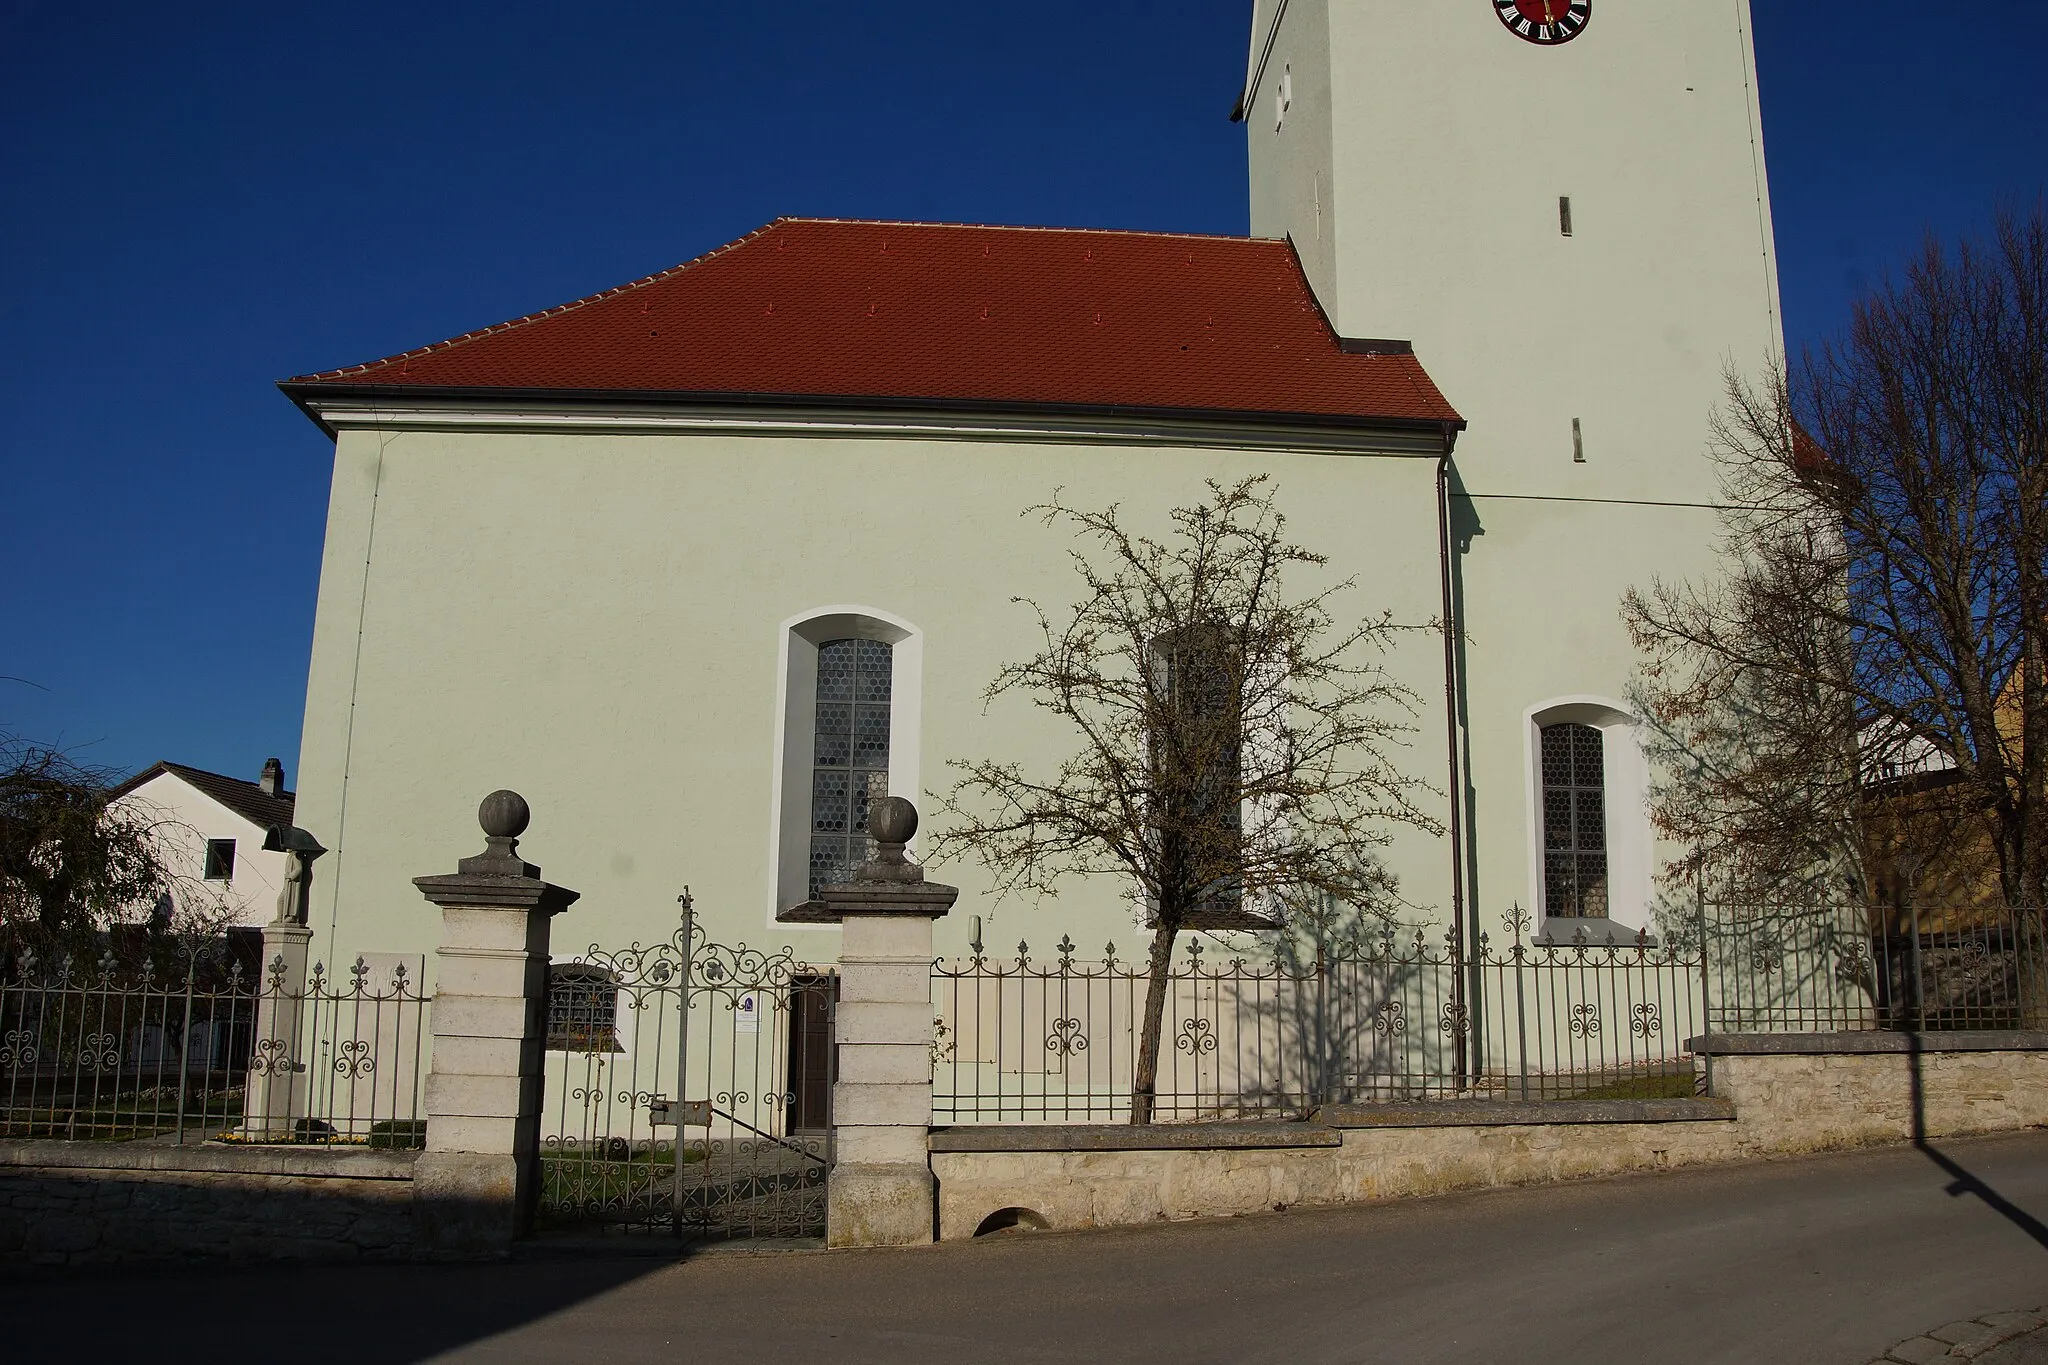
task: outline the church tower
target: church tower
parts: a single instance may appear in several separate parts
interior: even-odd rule
[[[1470,902],[1483,929],[1515,902],[1556,933],[1605,916],[1629,931],[1649,926],[1656,856],[1642,804],[1649,779],[1626,698],[1633,659],[1617,608],[1625,587],[1702,574],[1712,566],[1716,480],[1705,446],[1725,364],[1754,375],[1782,342],[1748,0],[1257,0],[1241,115],[1248,128],[1252,234],[1292,239],[1321,306],[1352,348],[1407,342],[1468,422],[1449,475],[1456,609],[1465,637],[1460,678]],[[1573,745],[1604,767],[1604,789],[1573,794],[1564,774]]]

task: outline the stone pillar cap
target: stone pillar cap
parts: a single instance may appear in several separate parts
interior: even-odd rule
[[[907,858],[904,848],[919,826],[919,814],[913,802],[899,796],[886,796],[869,804],[866,827],[878,843],[877,855],[861,864],[850,882],[830,884],[821,888],[819,896],[778,916],[784,922],[839,923],[848,915],[919,915],[934,919],[946,915],[957,899],[958,888],[925,881],[924,869]]]
[[[531,812],[528,803],[516,792],[501,788],[485,797],[478,808],[478,821],[487,839],[485,852],[459,860],[457,873],[414,878],[414,884],[430,902],[440,905],[486,906],[513,909],[542,909],[557,914],[579,899],[581,894],[543,881],[538,866],[526,862],[517,855],[518,838],[530,824]]]
[[[935,883],[893,883],[856,880],[850,883],[831,884],[821,888],[819,897],[791,910],[782,917],[786,920],[800,922],[834,923],[862,915],[913,915],[936,919],[948,914],[958,897],[958,888]]]

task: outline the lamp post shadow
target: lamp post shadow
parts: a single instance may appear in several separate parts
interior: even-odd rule
[[[2025,1233],[2044,1249],[2048,1251],[2048,1225],[2008,1200],[1992,1187],[1929,1142],[1926,1123],[1922,1033],[1916,1029],[1908,1034],[1908,1055],[1913,1146],[1952,1179],[1943,1189],[1952,1198],[1973,1196]]]

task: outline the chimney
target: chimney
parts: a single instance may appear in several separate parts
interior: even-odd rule
[[[284,775],[282,765],[278,758],[272,757],[265,761],[258,784],[263,795],[274,797],[281,795],[284,788]]]

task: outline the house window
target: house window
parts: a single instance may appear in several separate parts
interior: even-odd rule
[[[234,873],[236,841],[231,838],[221,839],[207,839],[206,844],[203,876],[205,880],[231,881]]]
[[[1160,671],[1149,745],[1156,835],[1164,874],[1171,878],[1192,877],[1202,888],[1186,922],[1189,927],[1216,929],[1271,927],[1244,909],[1241,877],[1243,757],[1242,682],[1229,645],[1220,631],[1195,626],[1154,640],[1155,665]]]
[[[815,899],[824,885],[850,880],[857,865],[872,855],[873,843],[866,832],[868,802],[888,793],[894,648],[882,640],[854,638],[825,641],[818,647],[808,873],[808,894]]]
[[[1540,726],[1541,802],[1544,910],[1549,918],[1606,918],[1609,914],[1609,875],[1605,781],[1605,745],[1602,731],[1590,725],[1567,722]]]
[[[617,1037],[617,987],[614,975],[606,968],[588,964],[551,964],[548,975],[546,1049],[584,1054],[623,1052]]]

